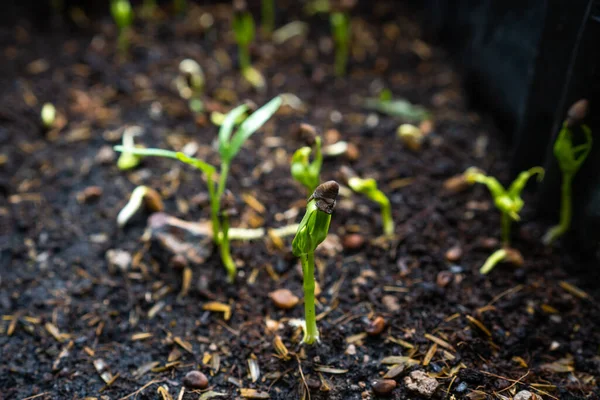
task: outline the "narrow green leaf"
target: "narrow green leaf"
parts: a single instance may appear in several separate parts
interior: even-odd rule
[[[277,96],[252,114],[241,124],[229,143],[229,147],[228,152],[229,160],[233,159],[247,139],[266,123],[277,111],[282,104],[282,100],[280,96]]]
[[[119,145],[114,147],[114,150],[120,152],[125,152],[142,156],[154,156],[179,160],[198,169],[207,174],[214,173],[216,169],[211,165],[199,159],[185,155],[184,153],[160,149],[150,148],[146,149],[140,148],[125,148]]]
[[[234,128],[238,120],[249,108],[247,104],[242,104],[229,112],[225,117],[224,121],[223,121],[219,130],[219,152],[223,159],[228,159],[227,155],[229,146],[229,141]]]

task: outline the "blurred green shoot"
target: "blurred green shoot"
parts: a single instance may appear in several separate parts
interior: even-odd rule
[[[118,36],[117,48],[121,55],[126,54],[129,46],[129,41],[130,27],[133,22],[133,10],[129,1],[130,0],[111,0],[111,6],[110,4],[111,13],[119,31]]]
[[[314,253],[318,245],[326,239],[339,190],[339,185],[334,181],[329,181],[319,185],[308,200],[306,212],[299,226],[292,243],[293,254],[300,259],[303,272],[303,283],[305,307],[305,325],[303,343],[310,345],[320,341],[316,320],[315,302]]]
[[[501,213],[501,229],[503,246],[507,247],[510,246],[510,229],[511,221],[516,221],[520,220],[519,213],[525,204],[521,197],[521,193],[527,182],[532,176],[537,175],[540,182],[543,178],[544,174],[544,169],[540,167],[534,167],[526,171],[520,173],[507,190],[500,184],[496,178],[484,174],[478,170],[470,167],[465,173],[465,178],[469,184],[480,183],[485,185],[488,189],[493,198],[494,203]]]
[[[57,114],[55,106],[51,103],[45,103],[42,108],[40,116],[42,121],[42,123],[45,129],[50,129],[55,124]]]
[[[159,149],[140,149],[123,146],[116,146],[115,150],[137,156],[155,156],[175,159],[199,169],[205,176],[210,200],[213,241],[220,246],[222,261],[227,270],[230,281],[235,279],[236,272],[235,265],[231,259],[229,248],[229,214],[222,214],[222,199],[226,189],[226,185],[231,163],[245,142],[273,116],[279,108],[282,102],[281,96],[277,96],[249,116],[237,126],[236,121],[249,110],[249,106],[245,104],[236,107],[227,114],[220,128],[218,140],[219,144],[218,150],[221,157],[221,163],[218,182],[216,186],[213,178],[216,172],[216,168],[202,160],[188,156],[183,153]]]
[[[562,173],[561,194],[561,203],[559,224],[549,229],[543,237],[543,243],[548,245],[568,231],[571,225],[572,211],[572,184],[574,177],[579,170],[591,151],[593,141],[591,130],[588,125],[582,123],[587,113],[587,100],[580,100],[571,107],[554,144],[554,154],[557,160]],[[584,135],[585,143],[574,146],[573,141],[574,132],[573,128],[578,126]]]
[[[273,32],[275,24],[275,0],[261,0],[261,10],[262,14],[261,19],[262,25],[264,32],[270,35]]]
[[[385,236],[393,236],[394,232],[394,223],[392,217],[391,204],[387,196],[382,191],[377,188],[377,183],[373,178],[363,179],[358,176],[353,170],[348,167],[343,167],[342,172],[349,186],[352,190],[365,196],[380,205],[381,210],[381,214],[383,230]]]
[[[238,60],[240,69],[242,72],[251,67],[250,50],[250,44],[254,41],[255,35],[255,24],[251,13],[245,9],[235,10],[233,18],[233,28],[235,39],[238,45]]]
[[[344,76],[346,73],[350,49],[351,24],[349,15],[344,12],[337,11],[330,14],[330,21],[335,47],[335,64],[334,68],[336,76]]]

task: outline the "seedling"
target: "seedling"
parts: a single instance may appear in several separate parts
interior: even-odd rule
[[[132,169],[138,166],[143,156],[133,153],[132,151],[140,147],[134,143],[134,137],[141,134],[141,128],[135,126],[133,127],[129,127],[125,129],[122,138],[122,153],[117,161],[117,165],[119,169],[124,171]]]
[[[339,185],[334,181],[328,181],[318,186],[308,200],[306,212],[299,226],[292,243],[293,254],[300,259],[303,272],[303,283],[305,306],[305,325],[303,343],[311,345],[319,341],[319,333],[316,322],[315,302],[314,253],[318,245],[324,241],[327,236],[332,214],[334,210],[339,189]]]
[[[45,103],[43,106],[40,114],[43,125],[45,129],[49,129],[52,128],[55,122],[57,113],[56,110],[55,106],[51,103]]]
[[[519,213],[525,204],[521,197],[521,193],[527,182],[532,176],[537,175],[540,182],[543,179],[544,169],[540,167],[534,167],[526,171],[520,173],[507,190],[502,186],[496,178],[489,176],[472,168],[468,169],[465,173],[466,180],[469,184],[480,183],[485,185],[488,189],[493,198],[495,206],[501,211],[501,223],[502,241],[504,246],[510,246],[510,230],[511,222],[520,220]]]
[[[581,123],[587,113],[587,100],[580,100],[571,107],[556,140],[554,144],[554,154],[557,160],[562,173],[560,218],[559,224],[549,229],[543,238],[544,244],[548,245],[568,231],[571,225],[572,211],[572,182],[575,175],[579,170],[589,154],[591,150],[593,140],[591,130],[588,125]],[[573,141],[574,132],[572,128],[579,126],[585,137],[585,143],[574,146]]]
[[[363,179],[358,176],[353,170],[348,167],[343,167],[342,173],[347,181],[349,187],[354,191],[358,193],[363,194],[368,198],[380,205],[383,231],[386,236],[392,236],[394,233],[394,225],[391,210],[391,203],[385,194],[377,188],[377,183],[373,178]]]
[[[213,178],[217,168],[197,158],[188,156],[184,153],[159,149],[141,149],[122,146],[116,146],[115,150],[138,156],[156,156],[176,159],[200,170],[205,176],[210,200],[213,241],[220,246],[222,262],[227,269],[230,281],[234,280],[236,273],[235,265],[232,260],[229,249],[229,214],[223,212],[223,206],[230,203],[223,199],[228,175],[232,161],[248,138],[267,122],[279,108],[282,102],[281,96],[277,96],[240,123],[235,132],[236,120],[246,113],[250,107],[246,104],[240,105],[228,113],[220,128],[218,140],[219,144],[218,150],[221,157],[221,162],[218,183],[214,182]]]
[[[534,167],[526,171],[520,173],[507,190],[500,184],[496,178],[486,175],[476,168],[469,168],[465,173],[466,180],[469,184],[480,183],[486,185],[494,200],[494,203],[501,212],[501,225],[503,248],[496,251],[488,258],[480,270],[480,274],[487,274],[499,263],[505,260],[514,264],[519,265],[523,265],[523,259],[520,253],[516,250],[510,247],[510,226],[512,221],[518,221],[520,218],[519,213],[525,204],[521,197],[521,193],[527,182],[532,176],[537,175],[539,180],[543,179],[544,169],[540,167]]]
[[[261,0],[261,7],[262,17],[261,17],[263,29],[265,33],[270,34],[273,32],[275,24],[275,0]]]
[[[363,105],[366,109],[373,110],[394,117],[413,122],[419,122],[430,117],[429,112],[422,106],[412,104],[412,103],[404,99],[398,98],[394,99],[392,96],[390,91],[386,89],[380,93],[379,97],[365,99]]]
[[[117,222],[120,227],[124,227],[134,214],[144,205],[151,211],[162,211],[164,207],[161,197],[155,190],[146,186],[138,186],[133,191],[127,204],[119,213],[117,217]]]
[[[350,46],[351,24],[349,15],[344,12],[338,11],[331,13],[330,18],[331,28],[335,46],[335,74],[338,76],[344,76],[346,72],[349,54]]]
[[[238,59],[240,70],[243,72],[251,67],[250,52],[250,45],[253,41],[255,37],[255,25],[254,20],[250,12],[246,8],[242,6],[234,12],[233,21],[233,28],[235,39],[238,45]]]
[[[129,46],[129,39],[130,27],[133,21],[133,10],[129,1],[130,0],[111,0],[111,13],[119,30],[117,46],[120,53],[122,54],[126,53]]]
[[[308,145],[297,150],[292,157],[291,164],[291,173],[294,179],[306,187],[309,193],[313,193],[320,182],[320,173],[323,161],[323,157],[321,149],[321,138],[317,135],[315,129],[309,125],[303,124],[300,127],[302,135],[306,136],[305,140]],[[310,162],[310,154],[314,154],[313,162]]]

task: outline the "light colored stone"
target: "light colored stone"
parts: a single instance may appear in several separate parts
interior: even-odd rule
[[[404,382],[408,389],[421,395],[428,398],[432,396],[437,389],[439,385],[436,379],[428,376],[425,372],[420,370],[410,372],[409,376],[405,377]]]

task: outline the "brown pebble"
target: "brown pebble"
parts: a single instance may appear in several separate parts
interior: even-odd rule
[[[346,152],[346,156],[349,161],[354,161],[358,160],[360,156],[360,152],[357,146],[353,143],[348,143],[347,149]]]
[[[373,391],[376,395],[380,395],[380,396],[389,394],[396,388],[397,384],[395,380],[389,379],[381,379],[381,380],[374,381],[372,385]]]
[[[453,279],[453,275],[452,272],[448,271],[440,271],[437,275],[436,279],[436,283],[438,287],[443,288],[447,286]]]
[[[296,306],[299,302],[299,298],[293,294],[290,290],[286,289],[279,289],[268,294],[275,306],[282,309],[290,309]]]
[[[199,371],[189,371],[183,379],[183,384],[187,387],[191,389],[205,389],[208,385],[208,380],[205,374]]]
[[[103,191],[102,187],[98,186],[89,186],[77,194],[76,197],[79,203],[86,203],[90,201],[98,199],[101,195],[102,195]]]
[[[378,335],[382,332],[386,325],[386,321],[383,317],[379,316],[373,320],[371,321],[366,329],[366,332],[370,335]]]
[[[382,297],[382,301],[383,305],[387,308],[387,310],[391,312],[395,312],[400,310],[400,305],[399,305],[397,297],[396,297],[392,295],[386,295]]]
[[[336,129],[329,129],[325,132],[324,137],[324,139],[325,143],[330,144],[336,143],[341,140],[341,136],[340,132]]]
[[[345,236],[344,236],[342,244],[345,250],[358,250],[364,245],[365,241],[364,237],[362,235],[355,233],[352,234],[349,234]]]
[[[306,383],[308,387],[311,391],[315,391],[319,390],[321,386],[321,382],[317,379],[312,377],[310,377],[306,379]]]
[[[459,260],[462,256],[463,252],[462,253],[462,248],[459,246],[454,246],[447,251],[445,255],[446,259],[451,262],[455,262]]]
[[[443,184],[443,187],[446,192],[453,194],[459,193],[468,189],[471,185],[467,181],[464,174],[460,174],[451,177],[445,180]]]

